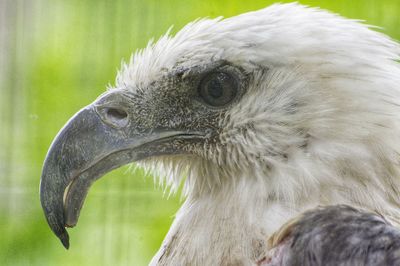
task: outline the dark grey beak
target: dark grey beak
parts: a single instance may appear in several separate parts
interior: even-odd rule
[[[52,144],[45,160],[41,178],[40,191],[40,200],[47,220],[52,230],[59,238],[64,246],[68,249],[69,245],[69,237],[65,227],[72,227],[76,225],[85,198],[92,183],[108,172],[128,163],[154,155],[180,153],[164,144],[172,139],[203,138],[201,134],[169,129],[157,130],[153,129],[139,130],[135,125],[135,119],[129,116],[128,111],[102,107],[92,104],[78,112],[64,127],[58,134]],[[165,145],[160,148],[160,143]]]
[[[81,209],[89,188],[94,181],[109,171],[130,162],[135,160],[136,154],[129,151],[129,146],[138,144],[140,140],[135,142],[127,143],[127,140],[122,131],[113,128],[104,123],[96,112],[93,106],[89,106],[76,114],[64,127],[59,133],[51,146],[46,158],[41,178],[40,193],[41,203],[48,222],[54,233],[58,236],[65,247],[69,248],[69,238],[65,228],[75,226]]]

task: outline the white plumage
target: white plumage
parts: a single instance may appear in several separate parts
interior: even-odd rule
[[[169,157],[152,159],[150,166],[162,170],[159,174],[165,177],[166,182],[176,188],[184,176],[187,199],[178,214],[170,231],[152,264],[190,265],[251,265],[264,249],[264,240],[290,218],[316,205],[343,203],[378,211],[396,223],[400,221],[399,201],[400,173],[399,163],[400,141],[400,88],[399,45],[383,34],[373,31],[359,21],[346,19],[323,10],[305,7],[298,4],[277,4],[261,10],[226,19],[204,19],[190,23],[174,36],[168,34],[135,55],[117,76],[117,87],[143,87],[177,67],[198,65],[217,60],[226,60],[254,74],[254,80],[247,94],[221,121],[224,129],[220,135],[221,145],[200,147],[197,151],[200,157]],[[261,68],[268,69],[267,74],[262,73]]]

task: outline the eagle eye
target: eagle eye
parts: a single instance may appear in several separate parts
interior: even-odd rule
[[[234,77],[228,73],[220,71],[212,72],[205,76],[201,81],[198,89],[200,97],[204,100],[205,103],[211,106],[218,107],[224,106],[229,103],[234,99],[237,94],[238,88],[238,83],[235,77]]]

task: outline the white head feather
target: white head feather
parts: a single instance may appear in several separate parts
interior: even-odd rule
[[[295,4],[277,4],[261,10],[226,19],[219,18],[198,20],[187,25],[174,36],[166,35],[134,55],[129,63],[123,67],[117,78],[117,88],[144,88],[175,68],[197,66],[224,59],[242,68],[253,77],[247,93],[220,121],[222,129],[219,144],[201,146],[193,157],[158,158],[169,184],[177,187],[186,174],[185,186],[188,198],[180,211],[159,255],[154,258],[153,263],[177,265],[187,262],[209,265],[236,262],[245,265],[253,263],[262,252],[265,238],[292,216],[308,207],[323,204],[345,203],[379,211],[400,224],[399,198],[400,182],[400,86],[399,45],[383,34],[374,31],[358,21],[346,19],[328,12]],[[160,164],[154,164],[159,170]]]

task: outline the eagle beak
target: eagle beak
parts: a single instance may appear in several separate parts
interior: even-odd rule
[[[69,249],[69,237],[65,227],[72,227],[76,225],[85,198],[92,183],[110,171],[128,163],[151,156],[164,154],[179,153],[172,148],[165,144],[174,139],[186,139],[201,138],[203,134],[196,132],[178,131],[171,129],[157,130],[153,128],[149,129],[138,129],[133,119],[123,110],[118,111],[114,108],[99,107],[96,102],[80,111],[70,119],[56,137],[49,150],[45,160],[41,177],[40,190],[40,198],[42,207],[48,223],[53,231],[61,241],[65,248]]]

